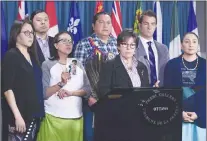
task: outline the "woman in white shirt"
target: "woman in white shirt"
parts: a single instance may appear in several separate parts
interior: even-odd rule
[[[43,88],[45,99],[44,103],[46,115],[41,124],[40,130],[38,134],[38,141],[83,141],[83,128],[82,105],[82,97],[88,97],[91,90],[89,82],[87,76],[83,67],[80,62],[73,58],[67,58],[72,51],[73,45],[73,40],[71,34],[67,32],[59,32],[54,38],[55,54],[53,58],[42,63],[42,67],[43,75]]]

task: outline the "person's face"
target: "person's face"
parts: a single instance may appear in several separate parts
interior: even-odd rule
[[[46,33],[49,29],[49,19],[48,15],[44,12],[40,13],[39,13],[34,16],[33,21],[32,20],[35,30],[35,32],[42,33]]]
[[[198,39],[195,35],[191,34],[189,34],[185,35],[185,36],[182,43],[182,49],[184,53],[185,54],[189,55],[193,55],[197,53],[198,49]]]
[[[71,62],[75,65],[77,65],[77,62]]]
[[[73,42],[71,36],[65,33],[64,33],[60,35],[59,38],[58,42],[56,44],[55,42],[55,47],[58,51],[59,52],[63,54],[68,55],[72,52]]]
[[[153,35],[157,25],[156,26],[156,21],[155,17],[145,16],[144,15],[142,23],[139,24],[139,27],[141,34],[144,38],[149,39],[153,38]]]
[[[27,47],[31,47],[34,40],[34,32],[31,25],[27,23],[25,23],[22,27],[21,31],[17,37],[17,44],[23,45],[23,46]]]
[[[118,51],[119,49],[120,56],[124,57],[126,59],[132,58],[135,53],[136,45],[135,41],[133,37],[129,37],[126,41],[121,43],[119,47],[118,45]]]
[[[99,36],[109,36],[111,32],[112,28],[111,18],[110,16],[106,14],[101,14],[103,15],[99,15],[98,19],[96,20],[95,24],[92,24],[92,25],[94,32],[95,33]]]

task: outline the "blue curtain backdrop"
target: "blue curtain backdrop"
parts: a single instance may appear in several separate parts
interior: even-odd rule
[[[94,10],[96,2],[94,1],[78,1],[81,22],[83,37],[85,37],[91,34],[92,28],[91,29],[92,19],[94,14]],[[161,1],[161,6],[163,21],[163,43],[169,46],[170,38],[170,30],[172,11],[173,5],[173,1]],[[133,26],[136,8],[137,2],[135,1],[122,1],[120,2],[121,6],[123,28],[132,28]],[[57,1],[55,2],[56,6],[56,10],[58,21],[59,31],[62,31],[67,29],[68,20],[69,16],[70,8],[70,1]],[[7,26],[7,33],[9,33],[11,26],[13,23],[16,18],[17,20],[18,8],[17,9],[18,2],[16,1],[3,1],[3,7],[5,14],[5,18]],[[187,31],[187,23],[189,6],[189,2],[185,1],[178,1],[177,4],[178,10],[179,24],[180,34],[182,38],[183,34]],[[30,15],[34,10],[39,9],[45,9],[45,1],[27,1],[28,11]],[[111,13],[112,5],[112,1],[104,1],[104,10],[107,12]],[[153,11],[153,1],[143,1],[143,3],[146,7],[148,9],[152,9]]]

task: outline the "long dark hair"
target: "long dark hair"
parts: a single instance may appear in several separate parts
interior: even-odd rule
[[[96,13],[93,17],[92,23],[95,25],[96,21],[98,20],[101,15],[108,15],[110,18],[111,16],[108,12],[102,11],[103,12]],[[95,33],[94,32],[93,27],[91,27],[91,34]]]
[[[58,43],[60,39],[59,40],[60,35],[64,34],[68,34],[71,38],[73,43],[73,37],[71,33],[67,31],[63,31],[58,33],[57,33],[54,38],[53,40],[53,44],[55,47],[55,43]],[[53,56],[50,58],[48,59],[53,60],[59,60],[59,57],[57,49],[54,47],[54,56]],[[72,51],[68,56],[68,57],[72,57]]]
[[[8,47],[9,49],[14,48],[16,48],[17,38],[17,37],[20,33],[22,29],[23,25],[27,23],[27,24],[31,25],[31,26],[33,30],[34,33],[34,28],[31,21],[30,22],[29,18],[24,19],[26,20],[15,20],[11,28],[9,40],[9,47]],[[32,47],[27,48],[29,53],[34,57],[35,61],[38,65],[40,65],[39,60],[36,49],[36,44],[35,46],[36,40],[35,36],[34,34],[33,42],[31,46]]]

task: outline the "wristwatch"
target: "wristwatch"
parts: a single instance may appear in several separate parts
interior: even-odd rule
[[[56,84],[61,88],[65,85],[63,82],[59,82],[59,83]]]

